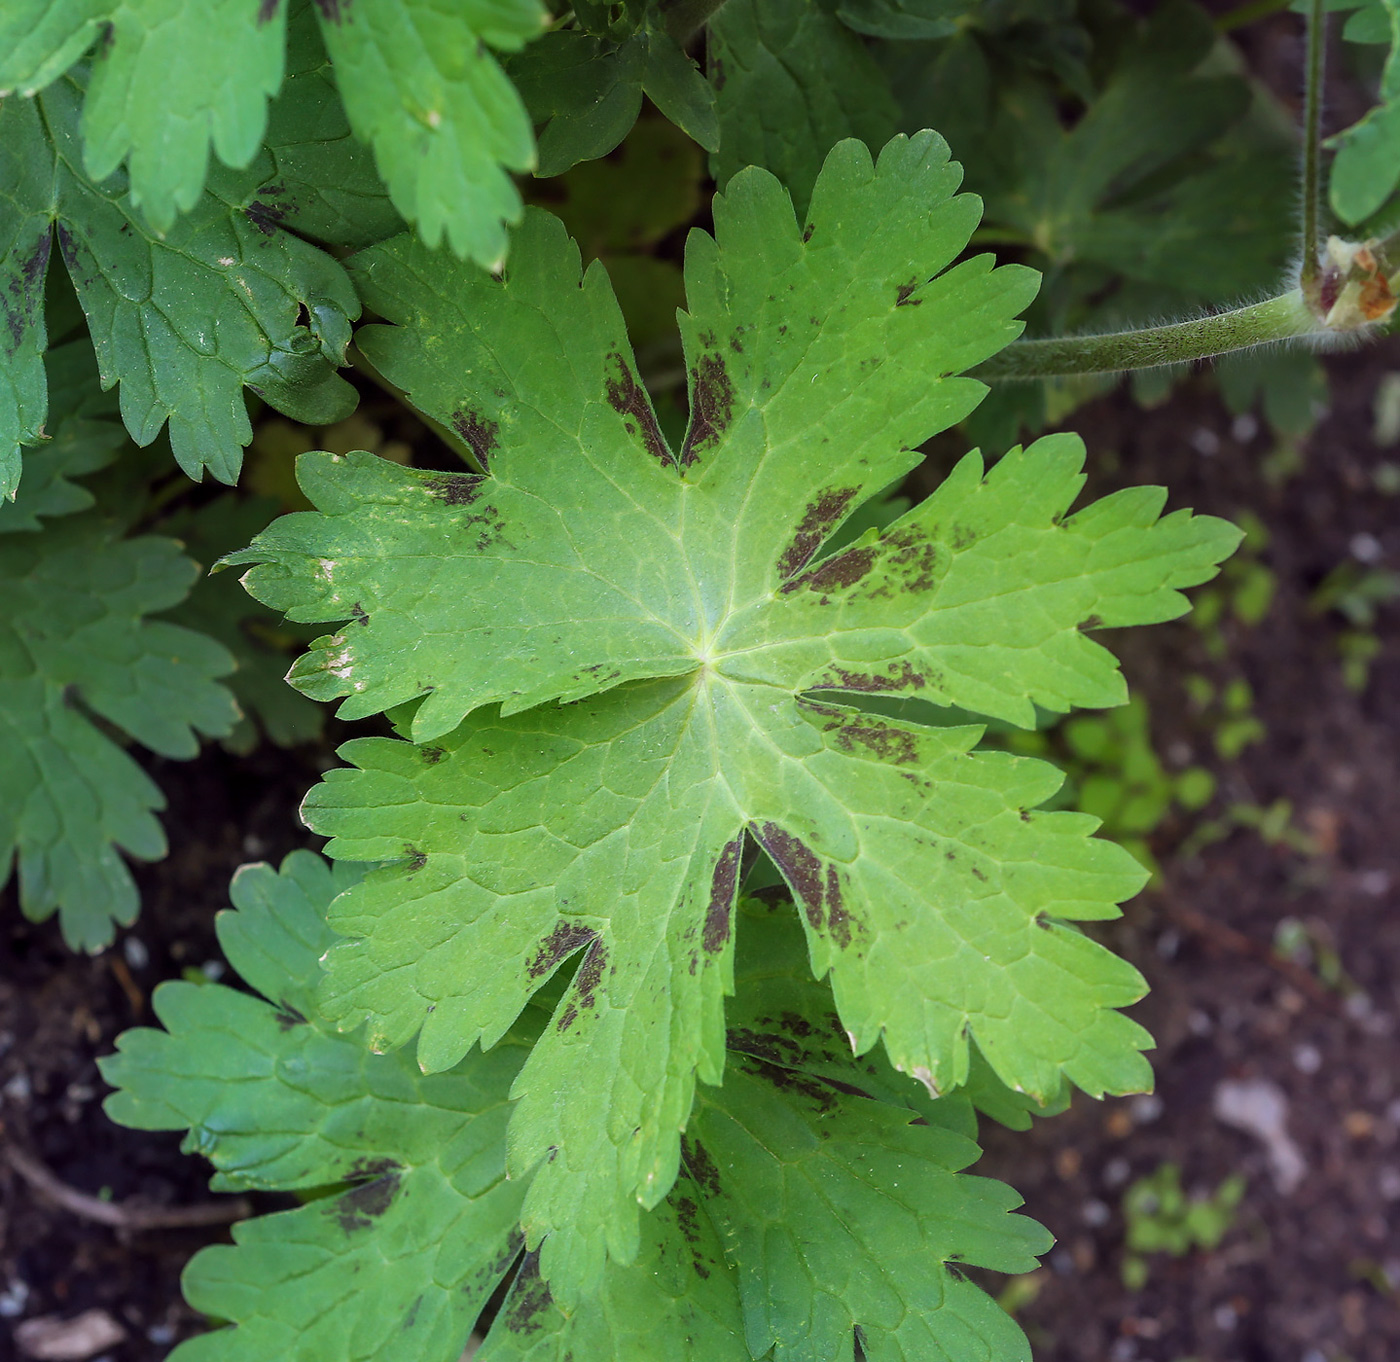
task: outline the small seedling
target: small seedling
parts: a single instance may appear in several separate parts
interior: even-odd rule
[[[1198,1249],[1207,1251],[1216,1249],[1234,1222],[1234,1215],[1247,1187],[1245,1178],[1238,1174],[1229,1175],[1211,1195],[1189,1195],[1182,1190],[1179,1165],[1165,1161],[1151,1174],[1132,1183],[1123,1196],[1122,1208],[1126,1224],[1126,1252],[1121,1269],[1124,1285],[1135,1292],[1144,1288],[1150,1271],[1146,1255],[1161,1252],[1178,1258]]]

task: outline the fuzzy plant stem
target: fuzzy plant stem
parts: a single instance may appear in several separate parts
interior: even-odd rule
[[[1305,302],[1301,290],[1294,289],[1277,297],[1222,313],[1156,327],[1097,335],[1015,342],[970,372],[971,376],[988,381],[1032,380],[1060,376],[1110,373],[1200,360],[1266,344],[1329,333]]]
[[[1304,293],[1314,300],[1319,286],[1320,258],[1320,182],[1321,130],[1326,41],[1326,17],[1322,0],[1311,0],[1308,18],[1303,133],[1302,195],[1302,256],[1299,279]]]

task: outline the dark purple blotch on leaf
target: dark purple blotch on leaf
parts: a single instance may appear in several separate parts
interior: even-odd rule
[[[689,427],[681,450],[680,463],[682,467],[690,467],[704,450],[711,448],[721,439],[733,415],[734,389],[724,362],[718,355],[708,354],[701,357],[691,374],[691,410]]]
[[[649,454],[665,467],[675,467],[675,461],[662,436],[647,393],[637,381],[621,352],[613,351],[607,358],[610,375],[606,380],[606,394],[609,405],[622,416],[627,430],[635,437],[640,439]]]
[[[479,412],[469,409],[457,409],[450,418],[452,427],[472,450],[483,471],[488,470],[491,457],[497,448],[499,441],[499,423],[485,417]]]
[[[857,487],[827,489],[817,495],[808,505],[793,537],[778,561],[779,572],[785,578],[791,577],[809,561],[842,518],[859,492]]]

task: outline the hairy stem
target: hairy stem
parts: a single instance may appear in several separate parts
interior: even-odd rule
[[[1303,129],[1302,205],[1302,255],[1300,283],[1305,294],[1316,306],[1319,277],[1320,153],[1323,85],[1326,41],[1326,18],[1322,0],[1311,0],[1307,21],[1308,26]]]
[[[726,0],[663,0],[660,9],[666,31],[682,48],[692,40],[723,5]]]
[[[1206,317],[1151,328],[1088,336],[1015,342],[970,372],[973,377],[989,381],[1029,380],[1060,376],[1109,373],[1199,360],[1284,340],[1328,333],[1307,305],[1299,288],[1265,301]]]

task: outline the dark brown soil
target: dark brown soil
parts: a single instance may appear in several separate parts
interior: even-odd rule
[[[1218,804],[1289,801],[1310,851],[1268,845],[1256,832],[1238,831],[1189,860],[1172,854],[1192,825],[1178,816],[1156,839],[1166,881],[1137,900],[1107,937],[1145,972],[1155,991],[1136,1012],[1157,1038],[1158,1100],[1083,1101],[1028,1136],[989,1129],[983,1170],[1011,1182],[1059,1241],[1021,1314],[1041,1362],[1390,1362],[1400,1355],[1400,991],[1400,683],[1400,609],[1383,606],[1376,630],[1384,645],[1361,695],[1344,685],[1335,647],[1340,621],[1310,611],[1309,595],[1335,565],[1355,555],[1400,568],[1400,502],[1375,490],[1375,467],[1392,456],[1371,442],[1373,392],[1383,373],[1400,367],[1400,344],[1332,361],[1334,411],[1310,442],[1301,472],[1279,485],[1264,477],[1273,438],[1232,421],[1204,379],[1187,383],[1167,407],[1145,413],[1120,393],[1076,414],[1092,455],[1094,491],[1148,480],[1172,488],[1171,504],[1231,516],[1252,508],[1273,535],[1264,557],[1279,579],[1274,607],[1258,627],[1227,626],[1225,658],[1209,659],[1192,625],[1172,624],[1117,640],[1134,684],[1150,699],[1156,745],[1177,765],[1203,761],[1220,775]],[[158,981],[220,959],[211,925],[235,866],[307,844],[294,809],[329,751],[291,755],[270,749],[240,761],[214,748],[193,764],[160,763],[156,776],[170,797],[170,859],[141,871],[144,905],[134,939],[95,959],[73,957],[52,924],[24,924],[9,892],[0,908],[0,1135],[79,1191],[169,1206],[207,1201],[206,1166],[179,1154],[177,1137],[120,1130],[104,1118],[96,1062],[125,1027],[152,1022],[148,995]],[[129,1333],[105,1355],[115,1362],[149,1362],[201,1324],[181,1302],[177,1279],[184,1260],[223,1230],[120,1233],[52,1206],[0,1163],[0,1320],[105,1308]],[[1147,1287],[1131,1293],[1121,1285],[1124,1186],[1168,1160],[1180,1164],[1187,1187],[1212,1188],[1234,1170],[1248,1175],[1248,1189],[1233,1228],[1216,1252],[1150,1260]],[[1222,1079],[1267,1078],[1288,1098],[1288,1131],[1308,1163],[1296,1189],[1278,1190],[1260,1142],[1213,1117],[1213,1097]],[[1214,757],[1207,720],[1194,712],[1178,679],[1188,669],[1249,680],[1268,737],[1230,764]],[[1276,926],[1287,915],[1334,949],[1355,987],[1349,994],[1270,957]]]
[[[1371,441],[1373,393],[1382,374],[1400,367],[1400,346],[1391,342],[1366,354],[1331,360],[1334,409],[1309,443],[1303,471],[1277,488],[1260,471],[1274,443],[1266,430],[1245,441],[1205,383],[1195,381],[1159,412],[1142,413],[1122,396],[1099,404],[1072,423],[1086,436],[1102,488],[1149,480],[1171,487],[1170,505],[1230,516],[1252,508],[1273,536],[1263,557],[1279,579],[1273,608],[1258,627],[1229,627],[1227,658],[1213,663],[1189,623],[1143,631],[1124,645],[1131,683],[1149,698],[1157,750],[1217,769],[1224,801],[1291,802],[1294,826],[1314,843],[1306,852],[1268,844],[1254,831],[1239,831],[1189,860],[1171,858],[1187,824],[1162,829],[1163,884],[1134,901],[1108,939],[1143,971],[1154,991],[1133,1013],[1156,1035],[1157,1100],[1077,1101],[1029,1136],[989,1130],[982,1170],[1009,1180],[1060,1242],[1036,1280],[1040,1292],[1020,1314],[1041,1362],[1345,1362],[1391,1362],[1400,1355],[1400,883],[1400,611],[1384,606],[1375,630],[1384,645],[1361,695],[1345,686],[1336,653],[1339,618],[1311,612],[1308,598],[1329,570],[1358,554],[1378,567],[1400,566],[1398,502],[1375,491],[1374,468],[1392,455]],[[1181,1166],[1184,1185],[1209,1192],[1238,1170],[1249,1186],[1231,1232],[1215,1252],[1151,1259],[1147,1287],[1131,1293],[1121,1285],[1124,1187],[1169,1159]],[[1211,1114],[1218,1083],[1239,1078],[1269,1079],[1287,1096],[1287,1131],[1306,1158],[1307,1172],[1291,1192],[1276,1186],[1262,1143]],[[1268,737],[1230,764],[1214,758],[1207,727],[1187,703],[1179,678],[1188,669],[1249,681]],[[1276,929],[1282,918],[1296,918],[1336,953],[1353,986],[1325,987],[1312,971],[1289,970],[1271,955]]]

